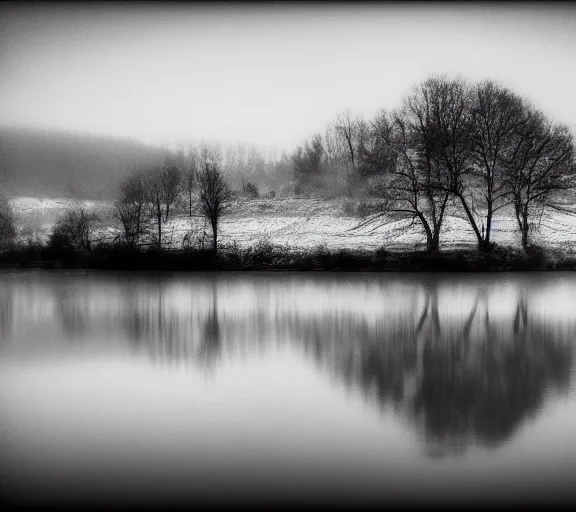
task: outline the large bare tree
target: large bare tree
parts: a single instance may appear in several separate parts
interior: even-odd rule
[[[215,260],[217,257],[217,250],[218,230],[220,218],[231,205],[231,192],[218,164],[206,157],[198,174],[198,206],[200,213],[211,225],[213,236],[213,249]]]
[[[413,88],[405,98],[402,107],[387,121],[385,116],[381,118],[377,128],[383,141],[394,150],[396,157],[394,164],[390,167],[386,188],[386,195],[391,199],[387,211],[404,215],[420,222],[426,235],[426,245],[429,252],[439,251],[440,235],[448,203],[454,188],[440,149],[443,143],[439,128],[446,114],[442,109],[441,99],[445,89],[442,79],[431,78]]]
[[[423,127],[427,134],[430,152],[424,157],[431,160],[438,173],[437,178],[433,186],[455,198],[461,205],[476,237],[479,246],[483,246],[483,238],[474,214],[474,205],[475,197],[469,185],[470,178],[473,168],[473,148],[472,97],[469,85],[462,79],[452,79],[442,76],[428,78],[420,87],[421,99],[425,109],[420,111],[426,114],[418,119],[427,119],[426,123]]]
[[[400,215],[420,223],[425,234],[427,251],[434,252],[439,251],[440,235],[450,194],[445,188],[439,186],[441,172],[431,156],[432,144],[426,112],[426,98],[418,95],[408,99],[403,109],[395,113],[389,118],[382,114],[377,125],[381,139],[392,149],[394,156],[392,161],[388,155],[385,156],[385,184],[383,192],[386,199],[384,215]]]
[[[508,203],[503,158],[513,142],[515,134],[526,120],[524,105],[521,98],[508,89],[488,80],[475,85],[472,92],[472,112],[473,134],[474,171],[471,183],[472,190],[483,213],[479,215],[482,228],[481,236],[479,240],[481,248],[489,249],[491,241],[491,231],[493,214]]]
[[[514,139],[503,158],[506,175],[505,179],[508,195],[514,207],[514,211],[521,237],[522,246],[526,248],[529,243],[529,231],[535,224],[532,219],[542,215],[546,207],[553,205],[557,194],[574,187],[575,171],[573,136],[567,127],[548,120],[543,113],[532,106],[526,106],[526,120],[514,132]]]

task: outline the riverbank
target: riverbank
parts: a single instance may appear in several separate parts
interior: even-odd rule
[[[29,246],[0,254],[0,268],[63,268],[119,270],[165,270],[198,271],[212,270],[241,271],[275,270],[282,271],[373,271],[377,272],[434,271],[485,272],[543,270],[576,270],[576,255],[559,250],[533,246],[524,251],[515,247],[497,246],[487,253],[472,249],[451,249],[432,254],[422,251],[389,251],[383,248],[375,249],[329,249],[325,244],[309,249],[299,249],[263,242],[247,247],[231,245],[220,248],[217,263],[211,250],[203,249],[176,249],[138,248],[115,244],[99,245],[88,253],[80,253],[70,250],[55,251],[44,245]]]

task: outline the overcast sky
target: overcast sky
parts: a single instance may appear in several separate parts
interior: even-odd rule
[[[99,4],[0,4],[0,124],[15,124],[129,137],[160,145],[190,139],[219,139],[226,142],[240,141],[289,150],[332,120],[337,113],[347,108],[369,117],[382,107],[395,107],[411,85],[433,73],[459,74],[470,79],[493,78],[529,98],[553,118],[569,125],[576,134],[576,4],[433,4],[317,4],[313,6],[204,4],[130,3],[126,6]]]

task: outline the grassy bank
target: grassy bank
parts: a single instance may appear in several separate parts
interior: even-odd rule
[[[55,250],[46,245],[39,244],[18,248],[0,255],[0,266],[6,268],[61,268],[127,270],[181,270],[186,271],[217,270],[286,270],[309,271],[314,270],[337,271],[511,271],[534,270],[576,270],[576,256],[556,249],[546,249],[534,246],[525,251],[512,247],[495,247],[489,254],[472,249],[453,249],[431,254],[421,251],[394,252],[383,249],[330,249],[323,245],[308,249],[295,248],[262,242],[248,247],[230,245],[221,247],[217,263],[210,250],[193,248],[164,250],[156,248],[136,248],[118,244],[101,244],[88,253],[81,253],[71,250]]]

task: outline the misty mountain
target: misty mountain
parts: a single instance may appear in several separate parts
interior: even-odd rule
[[[133,170],[163,159],[165,153],[163,149],[147,146],[134,140],[99,136],[67,133],[63,131],[0,127],[0,189],[11,195],[53,197],[71,197],[81,199],[112,199],[116,196],[119,180]]]

